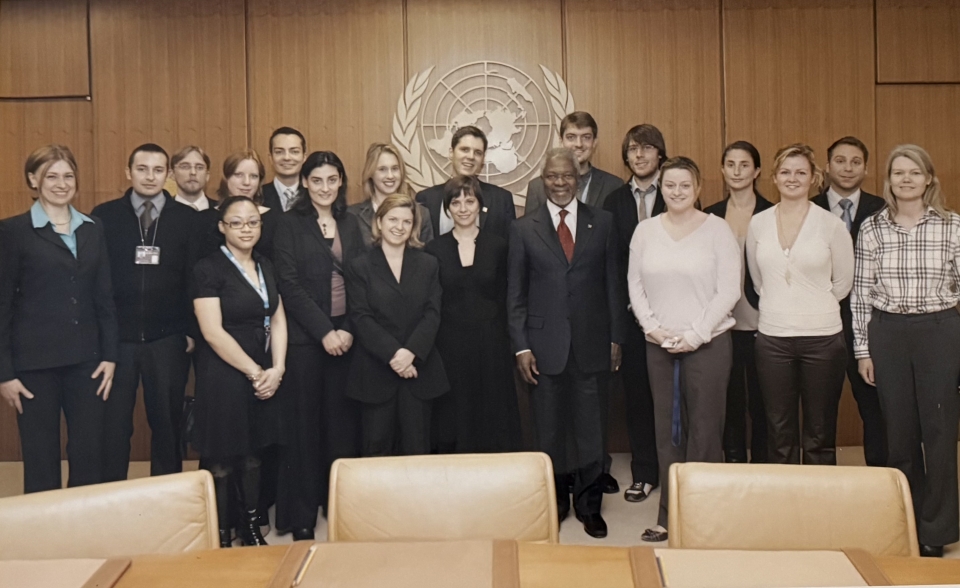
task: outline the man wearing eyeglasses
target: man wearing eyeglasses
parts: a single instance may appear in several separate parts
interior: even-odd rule
[[[171,163],[173,174],[177,187],[177,194],[174,199],[178,202],[189,206],[198,211],[203,211],[216,207],[217,202],[209,200],[204,191],[210,176],[210,158],[201,147],[189,145],[180,150],[172,156]]]
[[[104,430],[103,481],[114,481],[127,479],[137,390],[142,382],[144,403],[151,432],[151,476],[183,471],[180,445],[180,421],[189,366],[189,355],[195,342],[188,334],[193,315],[188,294],[189,279],[197,253],[195,241],[201,213],[176,201],[162,188],[170,173],[167,153],[155,143],[138,146],[131,154],[126,172],[132,186],[122,197],[98,205],[91,214],[103,221],[120,332],[120,348],[112,393],[106,407]]]

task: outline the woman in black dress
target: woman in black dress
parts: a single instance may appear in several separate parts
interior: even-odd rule
[[[497,235],[479,230],[477,220],[483,205],[479,182],[475,177],[457,176],[445,183],[443,208],[454,221],[454,230],[427,243],[426,251],[436,256],[440,264],[440,280],[442,288],[442,317],[436,345],[444,361],[451,387],[450,393],[438,399],[435,405],[435,420],[439,449],[445,453],[505,452],[519,450],[521,441],[520,422],[506,317],[507,265],[507,242]]]
[[[275,262],[289,323],[288,372],[284,389],[284,421],[291,430],[281,455],[277,516],[277,529],[291,529],[295,540],[313,539],[318,513],[318,501],[326,509],[327,485],[330,466],[337,458],[360,456],[360,404],[345,395],[355,330],[347,316],[348,305],[343,270],[345,263],[366,252],[357,218],[346,211],[347,177],[341,160],[333,152],[314,152],[308,156],[301,170],[301,189],[290,211],[281,217],[274,250]]]
[[[408,455],[430,453],[430,420],[433,401],[448,391],[449,387],[442,360],[434,345],[440,321],[441,292],[437,259],[419,249],[422,245],[417,237],[422,219],[415,201],[407,195],[396,194],[386,198],[378,208],[373,224],[374,248],[347,264],[347,287],[351,319],[356,327],[357,343],[349,377],[347,396],[362,403],[362,455],[367,456],[393,455],[397,452]]]
[[[194,307],[204,341],[197,350],[197,432],[195,444],[207,468],[213,473],[216,487],[221,546],[230,547],[229,512],[230,487],[232,484],[244,509],[237,533],[245,545],[265,545],[257,522],[260,475],[259,449],[277,442],[277,420],[271,413],[269,405],[279,386],[284,372],[287,346],[287,328],[272,263],[254,250],[261,233],[261,214],[252,199],[234,196],[221,203],[219,229],[226,239],[220,250],[198,262],[194,270],[195,290]]]
[[[118,351],[118,326],[102,223],[80,213],[71,204],[78,191],[77,164],[72,152],[63,145],[48,145],[33,152],[28,158],[24,169],[29,187],[36,191],[36,201],[28,212],[0,222],[0,398],[16,409],[24,466],[24,493],[61,489],[60,444],[61,409],[66,418],[68,434],[69,487],[102,482],[101,454],[104,405],[110,394]]]

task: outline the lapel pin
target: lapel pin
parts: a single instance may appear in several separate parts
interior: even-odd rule
[[[483,207],[482,210],[482,212],[486,213],[488,212],[488,208],[487,207]]]
[[[588,224],[587,227],[588,229],[592,229],[592,224]]]

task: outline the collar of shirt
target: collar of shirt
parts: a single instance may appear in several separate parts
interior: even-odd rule
[[[569,214],[566,217],[565,221],[575,241],[576,241],[576,232],[578,208],[578,200],[574,199],[564,207],[560,207],[548,199],[546,202],[554,229],[559,226],[561,210],[567,210]]]
[[[577,199],[586,204],[587,194],[592,179],[593,169],[592,165],[587,172],[579,177]]]
[[[154,206],[155,213],[158,217],[161,212],[165,203],[165,198],[163,192],[160,193],[150,198],[143,197],[134,191],[131,191],[131,202],[138,217],[142,214],[145,202],[149,199]]]
[[[638,184],[636,176],[633,176],[630,181],[631,190],[635,197],[635,198],[639,198],[641,195],[645,197],[651,194],[656,194],[657,187],[659,179],[659,170],[653,177],[653,179],[649,186],[643,191]]]
[[[897,223],[893,218],[889,207],[885,207],[877,214],[878,220],[883,222],[889,226],[893,230],[903,233],[910,233],[907,229]],[[932,207],[928,206],[918,222],[915,228],[920,226],[923,224],[932,220],[941,218]]]
[[[839,203],[843,198],[831,186],[827,191],[828,202],[830,210],[839,216],[842,216],[843,210]],[[861,194],[861,190],[858,189],[846,199],[852,202],[851,213],[851,217],[855,217],[858,207]]]
[[[201,195],[197,198],[195,202],[190,202],[182,197],[178,194],[174,199],[175,201],[191,207],[198,211],[203,211],[210,208],[210,203],[208,198],[202,192]]]
[[[49,224],[53,224],[38,199],[31,207],[30,211],[32,223],[34,228],[42,228]],[[69,206],[71,217],[67,235],[73,235],[77,228],[85,222],[94,222],[91,218],[79,212],[74,207]]]
[[[287,211],[292,205],[294,199],[295,199],[297,191],[297,186],[289,187],[282,183],[276,176],[273,182],[273,184],[278,193],[283,211]],[[293,194],[288,197],[287,194],[287,190],[292,190]]]

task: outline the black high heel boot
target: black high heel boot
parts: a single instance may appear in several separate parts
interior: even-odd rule
[[[238,534],[243,545],[248,546],[266,546],[267,544],[261,533],[258,521],[258,513],[257,509],[253,509],[244,512],[242,521],[238,529]]]
[[[214,483],[217,508],[218,521],[220,544],[220,548],[228,548],[232,546],[231,527],[229,519],[230,507],[230,482],[231,478],[229,471],[218,471],[214,476]]]
[[[243,510],[237,530],[243,545],[252,546],[267,546],[260,529],[258,508],[260,476],[260,462],[255,458],[247,458],[243,464],[240,473],[238,490],[241,497],[239,504],[243,505]]]

